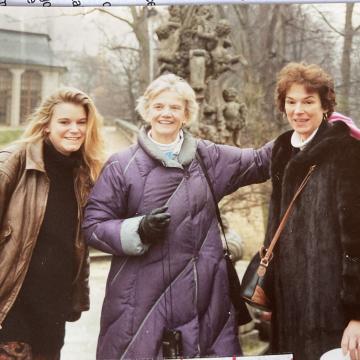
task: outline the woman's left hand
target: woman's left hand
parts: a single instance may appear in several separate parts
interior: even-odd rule
[[[341,344],[341,347],[344,355],[348,354],[349,352],[350,358],[352,360],[360,360],[360,321],[355,320],[351,320],[348,325],[345,329],[343,333]]]

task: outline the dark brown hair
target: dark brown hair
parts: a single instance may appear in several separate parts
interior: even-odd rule
[[[292,62],[285,66],[278,74],[275,92],[275,98],[278,109],[282,112],[285,112],[285,100],[287,92],[293,84],[299,84],[304,85],[307,91],[318,93],[320,98],[323,109],[327,111],[327,116],[330,116],[333,111],[336,104],[336,97],[334,89],[334,83],[332,77],[319,66],[315,64],[298,63]]]

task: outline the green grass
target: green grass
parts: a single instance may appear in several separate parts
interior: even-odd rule
[[[22,129],[0,129],[0,148],[2,148],[13,141],[18,139],[21,135],[23,131]]]

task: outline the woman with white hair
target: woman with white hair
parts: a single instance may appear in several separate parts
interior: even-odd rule
[[[108,161],[92,192],[86,208],[83,228],[89,245],[113,255],[102,312],[100,332],[97,351],[97,359],[132,359],[183,356],[188,357],[241,355],[237,334],[237,324],[230,298],[227,272],[213,199],[198,158],[200,156],[209,175],[217,201],[243,186],[264,181],[269,178],[269,161],[272,143],[267,144],[259,150],[247,149],[215,144],[209,141],[196,139],[182,128],[197,118],[198,108],[194,91],[186,81],[172,74],[166,74],[153,81],[139,100],[137,109],[148,125],[140,130],[137,143],[129,148],[112,156]]]

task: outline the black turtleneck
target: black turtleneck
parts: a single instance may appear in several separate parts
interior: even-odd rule
[[[66,156],[58,152],[50,142],[44,142],[44,161],[46,172],[50,182],[48,198],[44,217],[23,286],[20,294],[23,300],[31,305],[37,315],[51,321],[61,320],[65,319],[70,310],[71,300],[71,286],[73,275],[74,241],[77,224],[77,205],[74,187],[74,170],[79,164],[80,154],[76,153]]]

